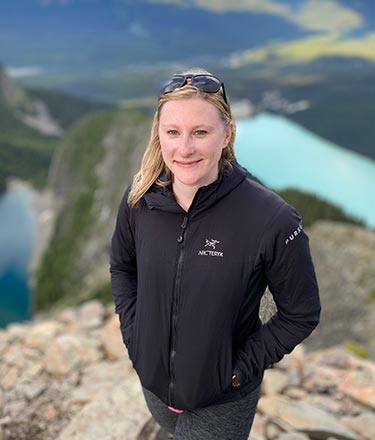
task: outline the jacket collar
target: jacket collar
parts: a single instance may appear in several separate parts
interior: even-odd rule
[[[189,215],[195,216],[211,207],[224,197],[235,189],[247,177],[247,173],[235,160],[232,164],[233,168],[229,174],[221,174],[216,181],[206,186],[199,188],[188,211]],[[158,185],[154,184],[144,196],[144,198],[149,209],[154,209],[166,212],[185,214],[185,212],[176,201],[173,191],[171,186],[162,187]],[[166,177],[164,173],[159,178],[164,181]]]

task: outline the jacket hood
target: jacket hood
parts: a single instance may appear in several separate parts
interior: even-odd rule
[[[232,161],[232,169],[229,173],[221,173],[216,181],[206,186],[199,188],[188,211],[193,217],[214,205],[232,191],[245,180],[248,175],[247,171],[238,164],[237,161]],[[185,213],[181,206],[177,203],[171,186],[161,187],[155,183],[145,195],[144,198],[149,209],[154,209],[174,213]],[[163,174],[159,177],[163,180]]]

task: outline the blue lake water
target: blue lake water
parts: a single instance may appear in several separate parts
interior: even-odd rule
[[[238,161],[243,165],[267,186],[279,190],[292,187],[315,194],[335,204],[348,213],[360,218],[370,227],[375,227],[375,162],[363,156],[340,147],[314,134],[283,117],[269,114],[263,114],[253,118],[237,120],[236,150]]]
[[[7,323],[26,320],[30,318],[31,314],[31,295],[28,283],[29,274],[28,267],[35,238],[35,220],[33,217],[31,209],[31,192],[27,188],[19,187],[5,194],[0,200],[0,327],[5,327]]]

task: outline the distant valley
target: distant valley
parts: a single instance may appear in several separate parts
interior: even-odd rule
[[[308,107],[300,107],[298,112],[287,112],[288,117],[314,132],[344,147],[374,159],[375,126],[372,122],[375,118],[375,80],[374,25],[375,13],[372,2],[339,0],[329,2],[281,0],[251,2],[190,0],[109,0],[105,2],[101,0],[48,0],[3,0],[0,18],[0,61],[7,69],[8,75],[27,88],[57,92],[128,108],[141,107],[152,113],[161,82],[173,73],[194,65],[201,65],[219,75],[225,82],[231,102],[247,99],[255,110],[260,112],[267,96],[278,94],[280,102],[308,102]],[[269,101],[263,109],[283,114],[286,108]],[[74,117],[77,105],[70,105],[69,110]]]

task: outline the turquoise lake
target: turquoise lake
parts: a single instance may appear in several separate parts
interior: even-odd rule
[[[20,187],[5,194],[0,200],[0,328],[11,322],[16,322],[26,320],[31,317],[31,292],[28,284],[29,274],[28,267],[35,239],[35,222],[31,208],[31,194],[30,190]]]
[[[235,147],[238,161],[267,186],[277,190],[288,188],[295,188],[315,194],[337,205],[346,212],[363,220],[368,227],[375,227],[375,162],[363,156],[340,147],[314,134],[283,117],[269,114],[263,114],[256,117],[237,120],[237,133]]]

